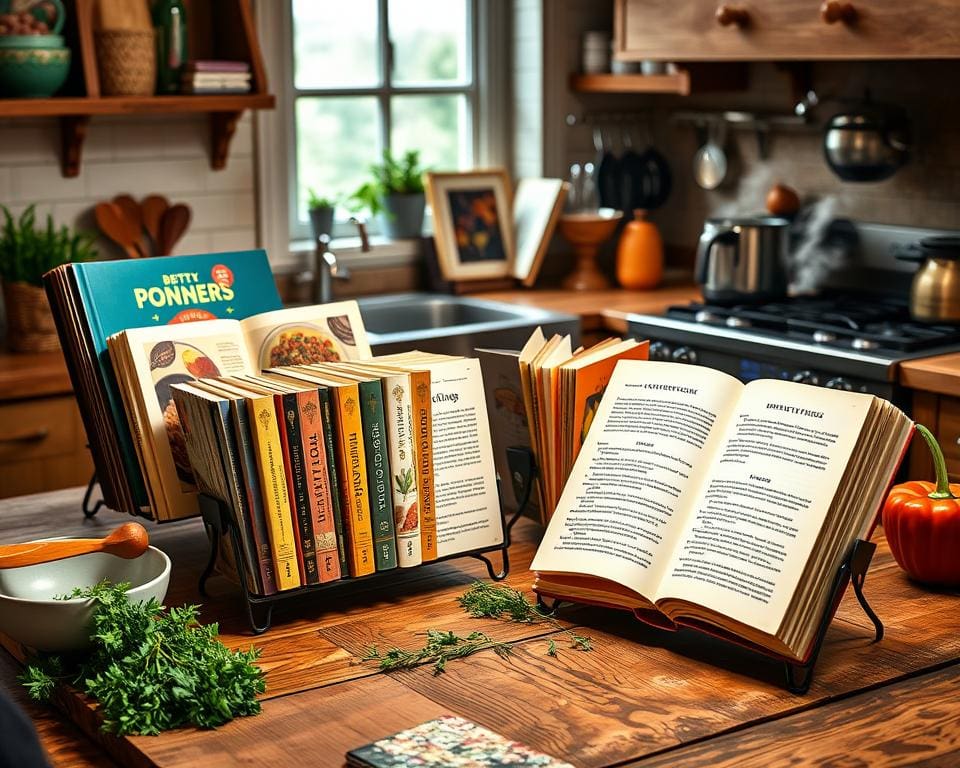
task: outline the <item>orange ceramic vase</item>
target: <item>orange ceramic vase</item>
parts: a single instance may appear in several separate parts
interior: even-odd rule
[[[617,280],[622,287],[630,289],[652,289],[659,285],[662,279],[664,266],[664,254],[662,240],[658,229],[654,223],[645,219],[645,210],[635,210],[634,219],[625,225],[617,247],[616,272]]]

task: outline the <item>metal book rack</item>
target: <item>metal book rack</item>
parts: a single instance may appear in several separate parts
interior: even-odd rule
[[[532,455],[527,448],[509,448],[507,452],[517,496],[521,500],[517,510],[508,516],[503,510],[501,493],[500,517],[503,531],[503,541],[500,545],[452,554],[408,568],[395,568],[360,577],[345,577],[335,581],[298,587],[268,595],[261,595],[252,590],[243,567],[243,552],[238,531],[229,508],[220,500],[203,494],[199,495],[201,515],[208,529],[211,545],[209,558],[199,580],[199,591],[202,596],[207,597],[206,585],[213,572],[218,557],[223,535],[227,536],[234,556],[248,622],[254,634],[262,634],[271,627],[274,605],[285,600],[362,582],[372,582],[400,573],[412,571],[441,562],[468,557],[484,562],[490,579],[497,581],[505,580],[510,568],[509,555],[510,535],[513,527],[525,509],[533,483],[533,476],[523,473],[523,467],[533,467]],[[498,571],[488,555],[500,552],[501,566]]]
[[[833,618],[835,610],[846,589],[848,582],[852,582],[855,595],[860,605],[873,624],[875,633],[874,642],[879,642],[884,636],[884,626],[869,604],[863,592],[863,584],[876,547],[875,543],[857,538],[848,555],[841,564],[835,577],[830,592],[830,596],[820,620],[809,656],[802,662],[774,654],[750,643],[741,643],[731,638],[712,635],[722,640],[753,651],[782,662],[784,670],[787,690],[798,695],[806,694],[811,686],[815,666],[819,657],[827,630]],[[537,606],[551,616],[563,603],[575,604],[565,600],[553,600],[548,604],[548,599],[538,593]]]

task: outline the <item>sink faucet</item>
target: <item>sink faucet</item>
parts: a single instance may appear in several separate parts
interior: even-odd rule
[[[335,254],[329,249],[330,237],[326,234],[321,234],[317,239],[317,245],[315,251],[315,261],[312,275],[313,283],[313,302],[321,304],[332,301],[332,280],[347,280],[350,276],[349,270],[342,264],[338,262]]]

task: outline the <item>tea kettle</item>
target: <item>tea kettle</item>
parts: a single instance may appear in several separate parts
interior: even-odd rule
[[[785,298],[787,291],[786,259],[789,241],[789,222],[786,218],[757,216],[738,218],[707,218],[697,249],[695,273],[696,281],[702,286],[704,301],[722,304],[758,303]]]
[[[925,237],[917,244],[896,255],[898,259],[919,262],[920,266],[913,278],[910,297],[910,313],[914,319],[924,322],[960,322],[960,237],[956,236]]]

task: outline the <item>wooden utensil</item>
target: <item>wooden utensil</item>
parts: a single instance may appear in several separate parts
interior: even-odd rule
[[[171,206],[163,215],[161,219],[158,246],[158,255],[169,255],[188,227],[191,219],[191,210],[186,204],[176,204]]]
[[[141,254],[135,244],[139,236],[139,232],[135,233],[131,230],[127,219],[121,207],[113,202],[105,202],[96,204],[94,209],[95,219],[101,232],[122,248],[130,258],[138,258]]]
[[[107,536],[101,539],[68,539],[30,542],[19,544],[0,546],[0,569],[20,567],[54,561],[89,553],[102,552],[126,559],[134,559],[143,553],[149,545],[149,538],[146,529],[138,523],[130,522],[119,526]]]
[[[143,240],[143,218],[140,204],[131,195],[118,195],[113,199],[113,203],[117,205],[121,210],[123,214],[128,232],[131,237],[135,231],[134,247],[138,250],[140,256],[145,256],[149,255]]]
[[[155,254],[159,255],[159,236],[162,218],[170,206],[169,200],[165,197],[160,195],[149,195],[142,200],[140,205],[144,229],[145,229],[152,243]]]

